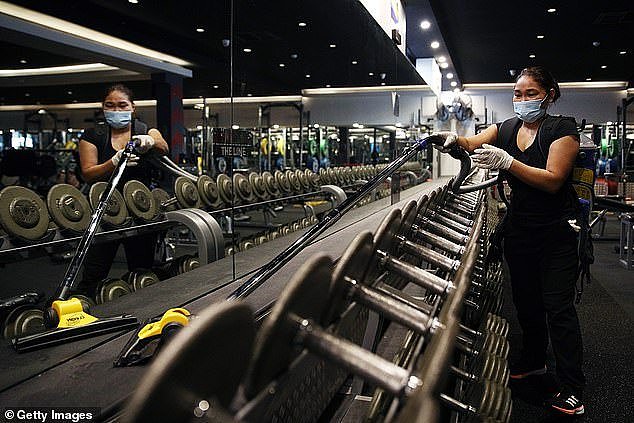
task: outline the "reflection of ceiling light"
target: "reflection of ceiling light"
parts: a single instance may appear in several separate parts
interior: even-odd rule
[[[252,49],[250,48],[245,48],[244,47],[243,52],[247,53],[251,53],[252,51]]]
[[[535,54],[531,54],[530,53],[529,58],[534,58],[537,56]]]
[[[306,78],[310,78],[312,76],[310,74],[306,74],[305,76]]]
[[[236,130],[240,128],[239,125],[235,124],[230,127],[234,130]]]
[[[385,82],[381,82],[382,87],[383,86],[387,84]]]
[[[359,123],[355,122],[354,122],[352,126],[355,128],[359,128],[360,127]]]
[[[431,24],[428,20],[422,20],[420,24],[421,29],[426,30],[430,28]]]
[[[202,130],[203,128],[203,126],[201,125],[197,125],[196,128],[198,130]]]
[[[620,55],[624,55],[628,52],[626,51],[620,51],[619,53]]]
[[[45,109],[39,109],[37,112],[38,114],[43,115],[47,113]]]
[[[374,73],[373,72],[369,72],[368,75],[370,76],[374,76]]]
[[[249,93],[248,92],[247,97],[251,97],[252,95],[253,94]]]
[[[138,0],[128,0],[128,2],[134,4],[138,4]]]
[[[449,72],[451,73],[447,73],[446,76],[447,79],[452,79],[454,77],[453,73]]]
[[[326,88],[330,88],[332,86],[330,84],[326,84],[325,86]]]
[[[458,88],[454,88],[453,92],[458,93],[460,92],[460,89]]]
[[[589,77],[585,79],[587,80],[585,81],[590,81],[593,79]]]
[[[71,73],[88,72],[112,70],[117,70],[119,68],[99,63],[90,63],[88,64],[50,67],[44,68],[20,69],[12,69],[0,70],[0,77],[25,76],[45,75],[64,74]]]
[[[435,49],[439,48],[440,44],[438,41],[433,41],[430,43],[430,47],[433,49]]]
[[[26,92],[28,93],[25,93],[25,97],[30,97],[30,93]]]
[[[26,64],[27,62],[27,60],[23,59],[22,58],[19,62],[22,64]]]
[[[436,57],[438,58],[436,59],[438,63],[441,63],[446,62],[446,57],[444,56],[438,56],[440,57]]]
[[[394,125],[399,128],[402,127],[402,123],[398,122]]]
[[[215,89],[218,89],[220,87],[217,85],[213,85],[214,90]]]
[[[196,32],[202,33],[206,31],[205,30],[204,28],[196,28]]]
[[[453,81],[449,84],[453,87],[456,87],[457,86],[457,82],[456,81]]]
[[[298,58],[298,54],[296,53],[292,53],[290,56],[291,59],[296,59]]]
[[[316,123],[312,126],[316,129],[317,129],[321,126],[320,125]]]
[[[278,124],[274,124],[273,127],[273,129],[279,129],[279,125]]]
[[[607,65],[603,65],[602,64],[601,69],[606,69],[607,67]]]
[[[556,12],[556,8],[551,8],[547,9],[548,14],[549,13],[553,13]]]
[[[67,90],[67,93],[68,95],[72,95],[73,93],[73,92],[69,90],[68,92]]]
[[[302,27],[306,27],[308,25],[304,22],[300,22],[299,21],[298,26]]]
[[[355,65],[359,63],[355,60],[354,60],[350,63],[353,65]]]
[[[439,66],[443,69],[445,69],[449,67],[449,64],[446,62],[442,62],[444,63],[440,63]]]
[[[332,48],[336,48],[336,44],[330,44],[329,47]]]
[[[283,67],[281,68],[285,67],[285,64],[284,63],[280,63],[279,66],[279,67]]]
[[[543,35],[537,35],[537,39],[543,39],[546,37]]]

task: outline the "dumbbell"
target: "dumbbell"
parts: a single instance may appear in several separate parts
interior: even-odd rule
[[[250,249],[255,247],[256,245],[255,241],[251,239],[248,239],[241,241],[239,245],[239,251],[243,252]]]
[[[423,215],[417,216],[417,220],[422,221],[425,219],[436,222],[461,234],[467,235],[470,233],[471,227],[458,222],[444,215],[439,213],[431,208],[427,208]]]
[[[201,206],[201,197],[199,193],[197,185],[188,178],[184,176],[180,176],[175,180],[174,189],[175,196],[161,202],[158,207],[168,211],[173,206],[177,204],[182,208],[196,208]]]
[[[132,287],[132,290],[136,292],[140,289],[144,288],[159,282],[159,277],[153,271],[139,269],[125,273],[121,279],[128,283],[128,285]]]
[[[269,196],[273,198],[276,198],[280,196],[280,189],[278,184],[274,176],[270,172],[266,171],[262,173],[262,179],[266,190]]]
[[[147,187],[142,182],[135,180],[129,180],[124,184],[123,191],[123,197],[126,205],[131,214],[138,219],[145,222],[154,221],[159,214],[159,208],[155,198]]]
[[[461,379],[469,383],[481,383],[487,379],[502,386],[508,386],[510,372],[508,367],[507,360],[499,356],[483,350],[479,355],[472,359],[465,369],[452,365],[450,367],[450,371]]]
[[[263,179],[259,174],[255,172],[251,172],[248,177],[249,182],[251,186],[253,193],[257,199],[265,201],[269,198],[269,194],[266,188],[265,183]]]
[[[503,386],[487,380],[480,384],[471,384],[462,401],[457,400],[445,394],[440,394],[440,399],[443,404],[457,412],[465,415],[467,422],[477,421],[494,422],[508,422],[510,418],[512,403],[511,392],[509,388]]]
[[[129,284],[123,280],[114,278],[105,278],[97,285],[96,292],[96,297],[95,299],[97,304],[103,304],[125,295],[129,294],[132,290]]]
[[[200,262],[197,257],[187,254],[180,257],[173,259],[169,265],[168,273],[169,277],[173,277],[187,272],[192,270],[200,266]]]
[[[233,176],[233,187],[235,188],[235,192],[241,203],[248,204],[254,201],[254,197],[252,188],[248,178],[242,174],[236,172]]]
[[[158,188],[154,188],[151,192],[157,204],[158,209],[162,212],[171,211],[177,210],[177,203],[168,204],[171,198],[169,194],[164,189]]]
[[[268,317],[264,322],[258,334],[252,362],[244,385],[247,398],[254,397],[285,371],[303,349],[344,369],[395,396],[404,400],[411,396],[424,383],[421,379],[407,370],[394,364],[347,340],[341,338],[323,329],[320,324],[330,301],[328,286],[330,282],[330,269],[333,265],[332,260],[324,254],[310,258],[292,278],[276,302]],[[487,407],[481,411],[489,413],[484,417],[494,417],[499,413],[491,404],[484,403]],[[490,382],[485,382],[485,386],[491,386]]]
[[[282,195],[286,196],[292,193],[293,189],[287,176],[285,173],[279,170],[276,170],[273,175]]]
[[[217,208],[221,206],[222,202],[217,184],[210,176],[206,175],[202,175],[197,178],[196,186],[198,190],[199,196],[203,204],[213,209]]]

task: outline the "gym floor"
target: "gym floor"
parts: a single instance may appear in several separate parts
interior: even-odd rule
[[[634,347],[633,315],[634,309],[634,271],[628,271],[618,263],[618,254],[614,252],[618,241],[619,221],[613,216],[609,216],[603,236],[604,240],[594,240],[595,262],[591,269],[593,282],[585,286],[581,302],[577,307],[584,341],[584,367],[587,383],[584,395],[585,414],[575,418],[562,418],[552,414],[543,407],[543,399],[553,384],[554,360],[551,352],[548,364],[549,374],[519,382],[510,382],[514,400],[511,422],[549,422],[574,420],[584,422],[634,422],[634,408],[629,401],[634,397],[632,366],[632,351]],[[520,331],[511,297],[510,286],[507,286],[502,314],[511,323],[508,338],[511,345],[510,362],[518,355],[521,342]]]

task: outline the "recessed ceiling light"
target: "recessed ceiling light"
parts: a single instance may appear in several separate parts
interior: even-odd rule
[[[68,92],[67,90],[67,93],[68,95],[72,95],[73,93],[73,92],[69,90]]]
[[[586,81],[591,81],[592,79],[593,78],[588,78],[590,77],[586,78]]]
[[[557,9],[555,8],[551,8],[547,9],[548,14],[549,13],[553,13],[556,12]]]
[[[26,92],[28,93],[25,93],[25,97],[30,97],[30,93]]]
[[[274,124],[273,127],[273,129],[279,129],[280,125],[279,127],[279,124]]]
[[[537,39],[543,39],[546,37],[543,35],[537,35]]]
[[[431,24],[428,20],[422,20],[420,24],[421,29],[426,30],[430,28]]]
[[[329,88],[332,86],[330,84],[325,84],[327,85],[324,87]]]
[[[446,62],[446,57],[441,55],[442,56],[437,57],[437,59],[436,59],[438,63],[442,63]]]
[[[449,84],[453,87],[456,87],[457,86],[457,82],[456,81],[453,81]]]
[[[291,59],[296,59],[298,58],[298,54],[296,53],[292,53],[290,56]]]
[[[200,33],[206,32],[205,31],[205,29],[203,28],[196,28],[196,31]]]
[[[247,53],[251,53],[252,51],[252,49],[250,48],[245,48],[244,47],[243,52]]]
[[[607,65],[603,65],[602,64],[601,69],[606,69],[607,67]]]
[[[240,126],[236,124],[235,124],[230,127],[234,130],[236,130],[240,128]]]
[[[310,74],[306,74],[305,76],[306,78],[310,78],[312,76]]]
[[[624,55],[628,52],[626,51],[620,51],[619,53],[620,55]]]
[[[279,67],[283,67],[281,68],[285,67],[285,64],[284,63],[280,63],[279,66]]]
[[[374,76],[374,73],[373,72],[369,72],[368,75],[370,76]]]
[[[253,95],[250,93],[248,93],[247,96],[250,97]]]
[[[439,48],[440,44],[438,41],[433,41],[430,43],[430,47],[433,49],[435,49]]]
[[[218,89],[220,87],[217,85],[213,85],[214,90],[215,89]]]
[[[453,73],[449,72],[451,73],[447,73],[446,76],[447,79],[453,79],[454,76]]]
[[[332,48],[336,48],[336,44],[330,44],[329,47]]]
[[[354,60],[350,63],[353,65],[355,65],[359,63],[355,60]]]
[[[128,2],[134,4],[138,4],[138,0],[128,0]]]
[[[439,66],[443,69],[445,69],[449,67],[449,64],[447,62],[443,62],[442,64],[441,62]]]
[[[383,86],[387,84],[385,82],[381,82],[382,87]]]
[[[307,23],[305,22],[299,22],[298,25],[300,27],[306,27],[307,25]]]
[[[25,59],[21,59],[19,62],[22,64],[26,64],[27,62],[27,60]]]
[[[537,56],[535,54],[531,54],[530,53],[529,58],[534,58]]]

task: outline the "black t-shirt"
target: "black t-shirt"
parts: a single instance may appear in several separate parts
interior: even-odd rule
[[[98,163],[101,164],[112,158],[116,152],[112,146],[110,128],[106,123],[97,123],[97,125],[103,125],[98,132],[95,128],[89,128],[84,131],[79,142],[88,142],[96,146],[98,153]],[[141,159],[136,166],[126,168],[118,185],[118,189],[122,189],[124,183],[130,180],[137,180],[143,183],[147,186],[151,181],[151,166]],[[146,125],[136,125],[132,124],[132,135],[141,135],[142,133],[136,133],[135,129],[139,132],[137,128],[141,127],[147,129]],[[105,129],[105,135],[100,136],[96,133],[103,133]]]
[[[511,206],[509,212],[512,224],[517,227],[534,228],[542,228],[558,224],[574,216],[577,198],[570,183],[570,176],[557,193],[552,194],[529,185],[507,172],[506,176],[512,191]],[[500,146],[517,160],[529,166],[545,169],[550,146],[555,141],[565,136],[572,136],[578,141],[578,133],[574,119],[561,119],[550,117],[546,119],[556,119],[551,131],[543,131],[544,120],[534,141],[526,150],[521,151],[517,145],[517,135],[521,125],[516,125],[509,140],[503,140]],[[498,124],[498,132],[501,124]]]

